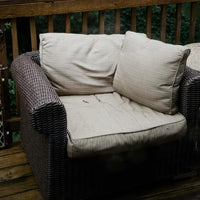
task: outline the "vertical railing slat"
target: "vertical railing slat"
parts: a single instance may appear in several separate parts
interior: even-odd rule
[[[136,8],[132,8],[131,11],[131,31],[135,31],[136,33],[136,21],[137,23],[136,13],[136,11],[137,13]]]
[[[10,107],[9,100],[9,94],[8,77],[8,70],[6,70],[4,74],[4,79],[5,77],[4,83],[5,81],[4,94],[4,100],[0,100],[3,102],[1,102],[4,107],[5,105],[5,119],[8,119],[10,117],[9,114]],[[4,32],[4,36],[2,41],[0,41],[0,64],[4,66],[2,67],[7,67],[7,56],[6,41],[5,34]],[[5,27],[4,24],[4,20],[0,20],[0,28],[3,32]]]
[[[32,51],[36,51],[38,49],[37,46],[37,41],[36,28],[35,21],[35,17],[30,17],[30,31],[31,41]]]
[[[7,67],[7,55],[6,44],[5,33],[3,32],[3,33],[4,35],[3,39],[0,43],[0,64],[1,64],[5,67]],[[0,18],[0,28],[2,31],[4,31],[5,28],[4,24],[4,20],[1,20]]]
[[[190,22],[189,37],[189,43],[193,43],[195,40],[195,26],[196,18],[197,6],[197,2],[193,2],[191,3],[191,7]]]
[[[180,44],[181,29],[181,18],[182,4],[180,3],[181,4],[177,4],[176,7],[176,33],[175,42],[176,44]]]
[[[104,34],[105,30],[105,26],[104,17],[104,11],[99,11],[99,34]]]
[[[116,9],[115,12],[115,34],[120,34],[120,9]]]
[[[11,22],[11,27],[12,43],[13,59],[14,59],[19,55],[18,40],[17,25],[16,19],[12,19]]]
[[[66,33],[70,33],[71,31],[71,27],[70,14],[66,14]]]
[[[54,32],[54,26],[53,15],[49,15],[48,18],[48,32]]]
[[[165,42],[166,38],[166,23],[167,9],[167,5],[162,5],[161,9],[162,7],[161,16],[161,23],[160,36],[160,40],[164,42]]]
[[[151,30],[152,16],[152,7],[150,6],[147,7],[146,23],[146,31],[147,37],[151,38]]]
[[[11,27],[12,43],[13,59],[14,59],[19,55],[18,40],[17,25],[16,19],[14,18],[15,19],[11,19]],[[16,105],[18,114],[20,114],[20,106],[19,95],[16,87]]]
[[[83,34],[87,34],[88,32],[88,12],[83,12],[82,17],[82,32]]]

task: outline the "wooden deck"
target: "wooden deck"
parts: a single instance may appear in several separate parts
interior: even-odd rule
[[[15,143],[12,147],[8,149],[0,150],[0,200],[42,200],[42,198],[28,162],[25,154],[20,143]],[[161,200],[167,199],[168,200],[200,200],[200,177],[197,172],[197,175],[192,178],[176,181],[169,183],[158,184],[150,187],[142,188],[131,194],[126,195],[128,196],[119,197],[115,200]]]
[[[20,143],[15,143],[12,147],[8,149],[0,150],[0,199],[3,200],[42,200],[38,187],[33,176],[25,154]]]

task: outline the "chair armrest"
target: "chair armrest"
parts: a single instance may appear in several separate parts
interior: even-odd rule
[[[200,105],[200,72],[192,69],[188,67],[187,66],[181,82],[180,89],[180,94],[179,111],[186,117],[188,125],[189,128],[194,127],[195,127],[198,122],[198,118]]]
[[[66,130],[66,114],[65,109],[59,98],[43,71],[38,62],[36,62],[38,54],[38,52],[33,52],[29,53],[26,53],[16,58],[13,62],[11,66],[11,70],[13,78],[14,79],[19,92],[20,98],[24,105],[28,113],[31,115],[33,127],[40,133],[47,134],[54,133],[58,133],[61,131]]]

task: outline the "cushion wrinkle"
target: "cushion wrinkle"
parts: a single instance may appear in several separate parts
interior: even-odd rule
[[[139,104],[115,92],[113,93],[77,96],[76,95],[66,96],[60,96],[60,98],[65,107],[68,114],[67,116],[67,120],[69,135],[68,148],[68,153],[70,157],[77,157],[85,155],[92,155],[111,152],[110,151],[118,152],[124,151],[128,148],[139,148],[143,145],[149,143],[157,143],[168,140],[170,138],[182,137],[186,131],[186,121],[183,115],[179,114],[172,115],[168,115],[155,111],[148,107]]]

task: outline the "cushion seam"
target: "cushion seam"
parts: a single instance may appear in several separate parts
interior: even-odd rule
[[[172,114],[172,108],[173,104],[172,106],[173,99],[173,95],[174,87],[176,80],[177,76],[180,66],[182,60],[184,56],[182,56],[178,63],[178,67],[177,67],[173,82],[172,86],[171,95],[170,101],[169,114]]]

